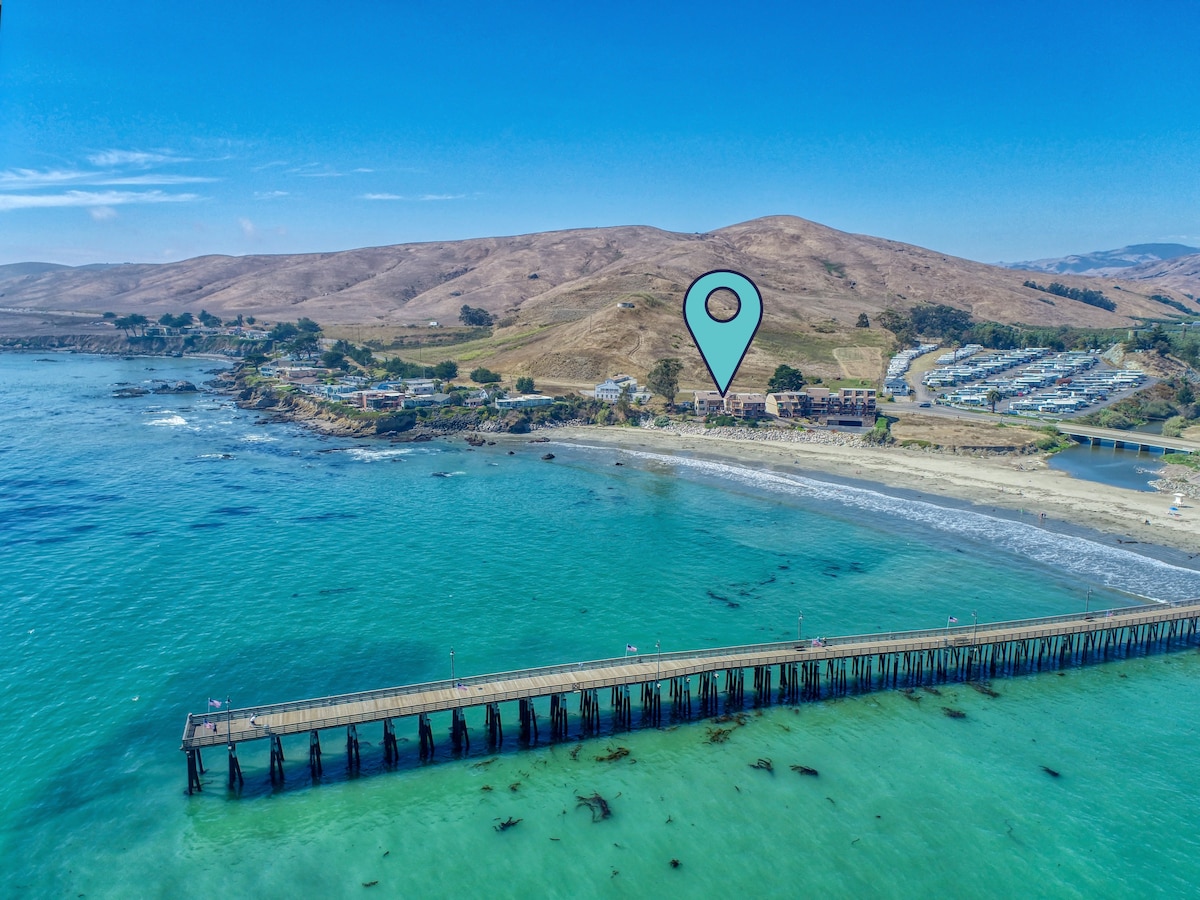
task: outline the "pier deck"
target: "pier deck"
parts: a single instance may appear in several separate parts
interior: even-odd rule
[[[829,672],[848,661],[864,663],[868,685],[872,676],[871,661],[877,659],[886,684],[889,672],[898,672],[902,657],[907,675],[909,660],[924,658],[943,669],[948,658],[961,668],[966,659],[968,678],[972,659],[979,672],[990,662],[994,675],[997,649],[1040,642],[1047,652],[1075,652],[1077,636],[1108,635],[1105,649],[1123,634],[1143,640],[1149,628],[1158,640],[1160,626],[1169,626],[1168,642],[1177,633],[1194,637],[1200,613],[1200,599],[1081,614],[917,631],[825,638],[823,647],[797,641],[645,655],[523,670],[312,699],[187,715],[181,749],[185,751],[362,724],[566,694],[653,684],[695,676],[750,669],[765,669],[768,696],[770,692],[770,667],[780,666],[780,687],[796,666],[816,672],[818,697],[821,665]],[[862,681],[861,670],[853,676]]]

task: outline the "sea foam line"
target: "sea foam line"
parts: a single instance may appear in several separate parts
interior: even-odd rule
[[[801,475],[751,469],[727,463],[623,449],[623,453],[736,482],[751,487],[888,515],[1004,550],[1056,570],[1070,573],[1085,583],[1099,584],[1153,601],[1164,602],[1200,597],[1200,572],[1077,536],[1050,532],[1033,525],[963,509],[942,506],[922,500],[900,498],[867,488],[827,482]]]

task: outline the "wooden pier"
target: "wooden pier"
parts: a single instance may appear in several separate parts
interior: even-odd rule
[[[747,669],[752,705],[793,704],[857,692],[1016,675],[1196,644],[1200,599],[1079,614],[915,631],[859,635],[644,655],[507,672],[312,699],[187,715],[181,748],[187,755],[189,793],[201,789],[202,749],[227,747],[230,788],[244,781],[236,749],[241,742],[269,740],[271,781],[284,780],[283,736],[309,734],[309,768],[314,778],[323,773],[321,731],[344,728],[347,765],[352,771],[360,766],[359,727],[376,723],[381,729],[384,760],[389,766],[400,759],[394,720],[415,717],[421,760],[431,758],[437,748],[430,716],[449,713],[449,748],[456,753],[471,748],[467,711],[483,710],[481,740],[494,749],[505,741],[501,704],[516,704],[515,728],[519,745],[589,736],[633,727],[633,697],[638,698],[640,724],[661,725],[664,699],[671,717],[711,716],[730,709],[746,704]]]

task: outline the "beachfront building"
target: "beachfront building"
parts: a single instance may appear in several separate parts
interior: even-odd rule
[[[693,391],[693,404],[694,412],[699,415],[716,414],[721,414],[725,412],[724,397],[717,391]]]
[[[718,391],[693,391],[693,409],[698,415],[723,414],[744,418],[764,417],[767,413],[766,404],[767,400],[766,395],[759,393],[731,393],[723,397]]]
[[[765,394],[765,409],[767,414],[776,418],[795,418],[804,416],[808,401],[808,395],[803,392],[778,392]]]
[[[468,408],[475,408],[487,405],[490,396],[486,390],[481,389],[474,391],[468,392],[463,398],[462,404]]]
[[[401,405],[406,409],[415,409],[451,405],[454,398],[448,393],[435,392],[428,394],[410,394],[402,398]]]
[[[758,393],[733,393],[727,395],[725,399],[725,410],[727,414],[742,418],[757,418],[766,416],[766,398],[764,394]]]
[[[361,409],[385,410],[399,408],[405,396],[399,391],[389,390],[356,390],[343,395],[346,400]]]
[[[652,395],[649,391],[639,388],[636,379],[628,375],[615,375],[595,387],[593,395],[597,400],[608,403],[617,403],[623,391],[628,391],[631,402],[640,403],[648,402]]]
[[[597,385],[594,392],[595,399],[609,403],[615,403],[619,398],[622,391],[627,389],[631,392],[636,391],[638,387],[636,380],[632,376],[619,374],[611,377],[602,383]]]
[[[877,398],[875,389],[859,388],[842,388],[834,395],[828,388],[813,386],[802,391],[770,393],[765,396],[765,412],[778,418],[791,418],[804,417],[825,424],[852,427],[863,427],[873,425],[875,421]]]
[[[529,408],[552,405],[554,401],[552,397],[536,394],[526,394],[496,400],[496,406],[500,409],[514,409]]]

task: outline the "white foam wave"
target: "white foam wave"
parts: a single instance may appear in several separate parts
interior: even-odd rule
[[[827,502],[895,517],[1004,550],[1051,568],[1078,576],[1082,584],[1099,584],[1152,600],[1167,601],[1200,597],[1200,572],[1137,554],[1123,548],[1104,545],[1082,537],[1049,532],[1039,527],[970,510],[954,509],[919,500],[899,498],[865,488],[822,481],[800,475],[750,469],[725,463],[628,450],[626,454],[741,483],[747,486]]]
[[[388,448],[384,449],[366,448],[348,448],[332,451],[338,453],[343,453],[356,460],[368,463],[399,458],[412,454],[414,450],[410,448]]]
[[[188,424],[186,419],[178,415],[172,415],[148,421],[145,424],[152,426],[167,427],[174,427],[185,426]]]
[[[242,439],[244,442],[257,443],[263,443],[276,442],[278,439],[270,435],[261,433],[252,433],[243,436]]]

